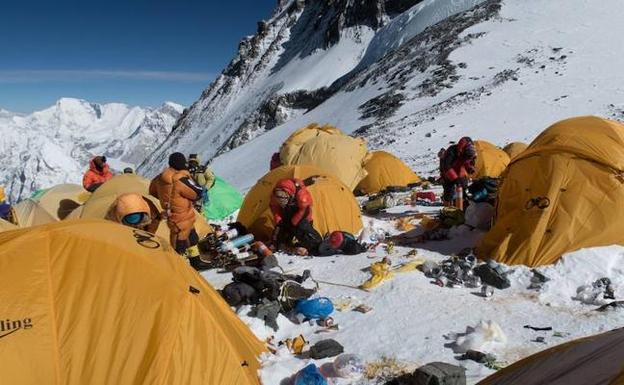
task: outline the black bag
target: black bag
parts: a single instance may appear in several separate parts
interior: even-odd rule
[[[310,348],[309,354],[311,358],[315,359],[319,359],[336,356],[344,352],[343,346],[336,341],[332,339],[326,339],[318,342]]]
[[[466,385],[465,368],[447,363],[439,362],[433,362],[419,368],[413,373],[414,385]]]
[[[222,296],[225,300],[230,306],[238,306],[248,304],[256,304],[260,302],[260,296],[256,289],[250,285],[240,282],[232,282],[225,286],[221,292]]]

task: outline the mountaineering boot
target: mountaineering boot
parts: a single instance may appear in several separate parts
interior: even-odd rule
[[[184,255],[189,259],[190,264],[194,269],[198,271],[202,271],[210,269],[212,265],[202,260],[200,257],[199,249],[197,245],[193,245],[195,246],[188,247],[185,251]]]

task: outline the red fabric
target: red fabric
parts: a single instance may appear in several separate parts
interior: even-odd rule
[[[294,198],[294,204],[296,204],[297,209],[291,219],[291,224],[295,226],[304,218],[311,222],[312,220],[312,197],[309,191],[300,179],[292,178],[294,179],[282,179],[275,186],[274,191],[279,189],[284,191]],[[277,201],[274,195],[272,195],[271,200],[270,207],[273,214],[276,226],[282,222],[284,215],[284,211]],[[299,186],[299,190],[297,192],[297,185]]]
[[[270,170],[272,170],[281,166],[282,166],[282,162],[281,161],[279,152],[277,152],[273,154],[270,162]]]
[[[344,236],[342,232],[340,231],[335,231],[330,234],[329,241],[330,247],[333,249],[338,249],[341,247],[344,240]]]
[[[91,185],[96,184],[101,184],[107,181],[113,177],[113,175],[109,168],[108,164],[104,164],[102,171],[97,169],[95,163],[95,157],[90,162],[89,166],[89,170],[84,174],[83,179],[83,187],[88,190]]]
[[[428,191],[430,192],[418,192],[416,193],[416,197],[417,199],[428,200],[432,202],[435,202],[436,200],[436,196],[434,192]]]

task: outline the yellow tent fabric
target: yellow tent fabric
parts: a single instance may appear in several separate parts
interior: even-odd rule
[[[22,228],[50,223],[58,221],[55,217],[38,204],[39,203],[31,199],[26,199],[13,206],[18,226]]]
[[[587,116],[561,121],[546,129],[521,155],[514,159],[503,176],[498,193],[498,203],[495,225],[483,238],[478,248],[478,254],[483,258],[491,257],[508,264],[522,264],[530,266],[537,266],[554,263],[564,253],[587,247],[624,244],[624,178],[624,124],[595,117]]]
[[[512,159],[519,155],[521,153],[528,148],[528,145],[524,143],[520,142],[514,142],[507,144],[503,149],[503,151],[508,155],[510,159]]]
[[[3,219],[0,219],[0,232],[3,232],[18,229],[19,227]]]
[[[603,384],[620,385],[624,383],[624,327],[604,333],[568,342],[537,353],[506,367],[483,380],[477,385],[541,385],[545,384],[554,385],[574,385]]]
[[[309,165],[317,167],[325,172],[333,175],[343,182],[352,192],[360,181],[366,177],[366,170],[362,167],[369,157],[366,143],[363,139],[350,137],[344,134],[337,128],[327,125],[322,127],[316,124],[312,124],[293,133],[282,145],[280,149],[280,159],[283,165]]]
[[[264,175],[247,194],[239,211],[238,220],[244,225],[260,240],[269,240],[274,228],[273,217],[269,206],[273,188],[278,181],[284,178],[298,178],[303,180],[312,176],[320,176],[315,183],[307,187],[313,198],[313,226],[322,235],[332,231],[339,230],[356,233],[362,228],[362,221],[359,206],[350,189],[334,177],[313,166],[281,166]]]
[[[167,240],[105,220],[72,220],[0,234],[0,280],[4,283],[0,295],[0,370],[3,384],[55,384],[72,385],[95,384],[197,384],[246,385],[257,384],[258,355],[265,349],[247,327],[241,322],[215,290],[167,245]]]
[[[38,202],[40,206],[53,216],[55,219],[60,220],[65,218],[77,207],[85,202],[90,197],[90,193],[83,189],[82,185],[72,184],[60,184],[48,189],[36,198],[32,199]]]
[[[158,211],[162,211],[159,200],[149,194],[149,180],[135,174],[122,174],[114,177],[102,185],[93,193],[79,213],[79,218],[94,219],[104,219],[110,208],[118,196],[127,193],[135,193],[144,196]],[[195,227],[200,238],[213,231],[213,230],[204,217],[196,212],[196,220]],[[166,239],[169,239],[169,228],[163,221],[158,228],[157,235],[161,236]],[[69,217],[75,217],[77,214],[72,213]]]
[[[491,177],[496,178],[500,176],[509,164],[510,159],[506,152],[505,152],[493,144],[483,140],[478,140],[474,141],[477,154],[477,158],[475,166],[475,172],[470,176],[474,179],[477,179],[485,177]]]
[[[371,153],[370,157],[365,164],[364,167],[368,174],[357,186],[355,190],[363,194],[368,194],[380,192],[389,187],[404,187],[421,181],[420,177],[416,174],[401,160],[388,152],[382,151],[376,151]]]

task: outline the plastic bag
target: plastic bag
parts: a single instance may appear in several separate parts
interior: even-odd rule
[[[329,298],[325,297],[319,297],[321,298],[307,299],[302,299],[298,301],[295,306],[295,311],[303,316],[308,319],[325,319],[332,313],[334,309],[333,304]]]
[[[339,377],[346,378],[358,378],[363,375],[365,369],[365,365],[360,356],[353,354],[342,354],[337,356],[333,363],[333,367],[335,372]]]
[[[310,364],[299,371],[296,376],[295,380],[294,385],[327,385],[327,381],[316,366],[315,364]]]

